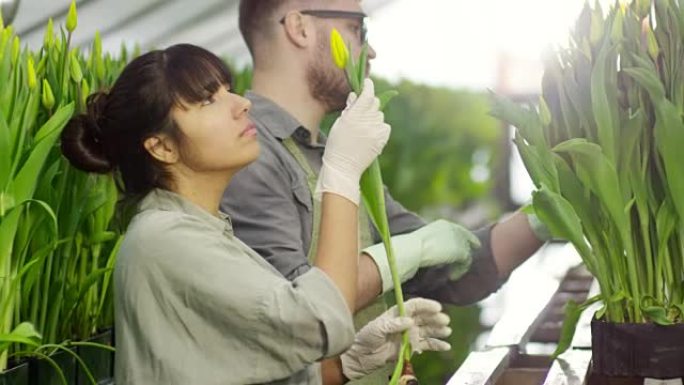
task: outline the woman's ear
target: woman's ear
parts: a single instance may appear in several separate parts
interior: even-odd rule
[[[170,139],[167,135],[155,135],[146,139],[143,144],[145,148],[152,157],[161,162],[168,164],[173,164],[177,162],[179,158],[179,152],[175,142]]]
[[[309,18],[305,18],[302,14],[296,11],[289,11],[283,19],[283,25],[287,38],[298,47],[302,48],[310,45],[312,40],[311,38],[314,37],[314,27]]]

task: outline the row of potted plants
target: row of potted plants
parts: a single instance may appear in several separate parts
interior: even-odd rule
[[[36,50],[25,49],[11,25],[5,26],[0,20],[0,373],[0,379],[12,384],[37,383],[43,384],[72,383],[77,373],[68,366],[77,362],[81,372],[78,383],[98,383],[96,377],[111,376],[111,358],[106,371],[98,366],[98,356],[111,357],[113,315],[111,280],[114,257],[122,233],[115,224],[116,184],[112,178],[81,173],[70,167],[56,145],[61,130],[71,117],[85,108],[85,100],[91,90],[110,85],[125,65],[128,55],[125,49],[117,59],[102,52],[100,38],[96,36],[87,58],[80,49],[70,47],[71,36],[78,23],[75,5],[72,1],[66,24],[55,32],[52,20],[47,23],[42,47]]]

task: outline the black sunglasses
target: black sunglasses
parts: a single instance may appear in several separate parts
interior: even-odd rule
[[[362,12],[347,11],[335,10],[301,10],[300,13],[306,15],[322,18],[335,18],[356,19],[361,21],[360,39],[361,43],[366,42],[367,36],[367,15]],[[282,24],[284,24],[286,16],[284,16],[278,21]]]

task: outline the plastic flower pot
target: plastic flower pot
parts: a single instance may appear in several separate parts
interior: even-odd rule
[[[649,323],[644,324],[626,323],[612,323],[594,319],[591,324],[592,336],[592,348],[593,372],[602,375],[616,377],[638,377],[662,379],[684,378],[684,324],[677,324],[665,326]]]
[[[109,384],[112,380],[114,352],[97,347],[87,346],[79,346],[76,351],[88,368],[98,384]],[[88,339],[87,342],[91,342],[103,345],[113,346],[113,331],[110,329]],[[90,385],[91,383],[83,369],[80,366],[76,368],[77,372],[77,385]]]
[[[30,385],[63,385],[61,378],[56,368],[47,361],[43,359],[38,359],[32,362],[33,368]],[[73,355],[70,354],[63,351],[58,351],[49,356],[59,367],[69,385],[76,384],[76,371],[77,363]]]
[[[29,365],[27,361],[22,362],[10,367],[6,370],[0,374],[0,385],[29,385]]]

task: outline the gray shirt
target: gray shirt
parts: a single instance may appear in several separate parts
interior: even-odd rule
[[[294,158],[282,144],[283,139],[292,137],[306,157],[315,172],[320,170],[325,143],[325,135],[320,134],[318,143],[312,145],[309,132],[290,114],[268,99],[249,91],[246,96],[252,103],[250,115],[257,127],[261,149],[260,158],[236,174],[227,189],[221,205],[222,209],[231,215],[237,236],[261,255],[289,279],[293,279],[311,269],[307,256],[311,241],[311,232],[313,221],[311,198],[305,174]],[[482,299],[500,287],[503,281],[499,280],[490,247],[490,227],[475,231],[483,246],[476,251],[469,271],[458,280],[450,280],[451,266],[447,265],[421,269],[414,278],[402,286],[407,296],[421,296],[455,304],[470,304]],[[413,231],[425,225],[425,221],[396,202],[385,189],[385,197],[391,233],[395,235]],[[380,242],[380,235],[372,228],[375,242]]]
[[[292,281],[286,279],[265,260],[235,237],[228,217],[216,217],[174,193],[155,189],[142,201],[139,212],[132,220],[118,254],[114,275],[116,315],[116,382],[121,385],[163,385],[294,384],[320,385],[321,381],[319,360],[340,354],[353,342],[354,332],[352,317],[341,294],[325,274],[314,266]]]

